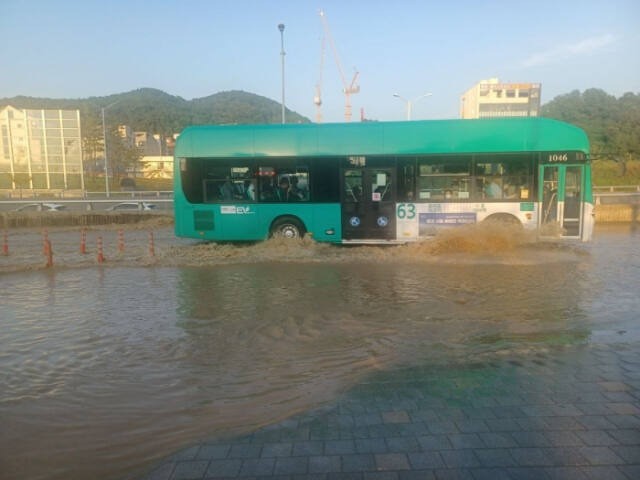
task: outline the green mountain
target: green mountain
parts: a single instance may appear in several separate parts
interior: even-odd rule
[[[640,94],[626,93],[618,98],[608,94],[604,90],[592,88],[581,92],[577,90],[570,93],[558,96],[541,107],[542,116],[567,122],[583,128],[588,135],[592,152],[595,156],[614,159],[627,157],[636,159],[640,158]]]
[[[100,108],[111,105],[105,114],[106,122],[111,126],[124,124],[130,126],[135,130],[168,135],[179,132],[189,125],[210,124],[248,124],[279,123],[281,119],[281,104],[268,98],[243,91],[234,91],[220,92],[207,97],[188,100],[151,88],[143,88],[128,92],[101,97],[91,97],[83,99],[56,99],[19,96],[0,99],[0,108],[10,104],[17,108],[29,108],[80,109],[83,125],[92,126],[100,123]],[[290,123],[309,123],[309,119],[297,113],[286,109],[286,120]]]
[[[594,185],[640,185],[640,94],[626,93],[618,98],[608,94],[600,89],[589,89],[582,92],[576,91],[556,97],[541,108],[542,116],[553,118],[571,123],[584,129],[589,138],[593,163],[592,168]]]

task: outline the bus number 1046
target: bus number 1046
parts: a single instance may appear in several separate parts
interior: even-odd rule
[[[568,161],[568,155],[569,154],[566,153],[562,154],[549,154],[548,159],[549,162],[564,162]]]

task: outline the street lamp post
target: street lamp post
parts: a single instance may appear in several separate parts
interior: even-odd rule
[[[402,100],[406,102],[407,104],[407,121],[411,121],[411,114],[412,104],[422,99],[427,97],[432,96],[432,93],[426,93],[422,95],[411,100],[408,100],[401,96],[396,92],[393,96]]]
[[[107,143],[106,134],[105,114],[105,110],[109,108],[118,103],[117,101],[106,106],[101,108],[102,123],[103,137],[104,149],[105,171],[105,183],[106,197],[109,198],[110,196],[109,180],[108,159]]]
[[[281,34],[281,61],[282,83],[282,107],[281,105],[282,113],[282,124],[285,124],[285,55],[283,39],[283,33],[286,26],[282,23],[277,26]]]

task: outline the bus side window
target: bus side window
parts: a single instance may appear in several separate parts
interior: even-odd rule
[[[310,200],[308,167],[285,168],[277,169],[269,167],[260,167],[260,200],[266,202],[306,202]]]
[[[430,201],[435,200],[469,200],[471,179],[470,169],[471,157],[467,156],[460,156],[458,157],[425,157],[420,159],[418,170],[418,199]]]
[[[523,155],[505,155],[483,154],[477,156],[475,167],[475,200],[484,200],[522,201],[531,199],[530,193],[532,180],[529,170],[530,157]]]
[[[212,164],[214,165],[208,165],[203,182],[204,203],[241,203],[255,200],[255,184],[256,180],[253,177],[253,171],[252,167],[246,166],[235,166]],[[253,191],[253,197],[250,195]]]

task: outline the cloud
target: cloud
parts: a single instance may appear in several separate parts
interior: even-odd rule
[[[615,42],[617,40],[613,34],[605,34],[599,36],[591,37],[583,40],[576,43],[560,45],[543,52],[534,53],[522,62],[522,67],[534,67],[561,61],[575,56],[589,54]]]

